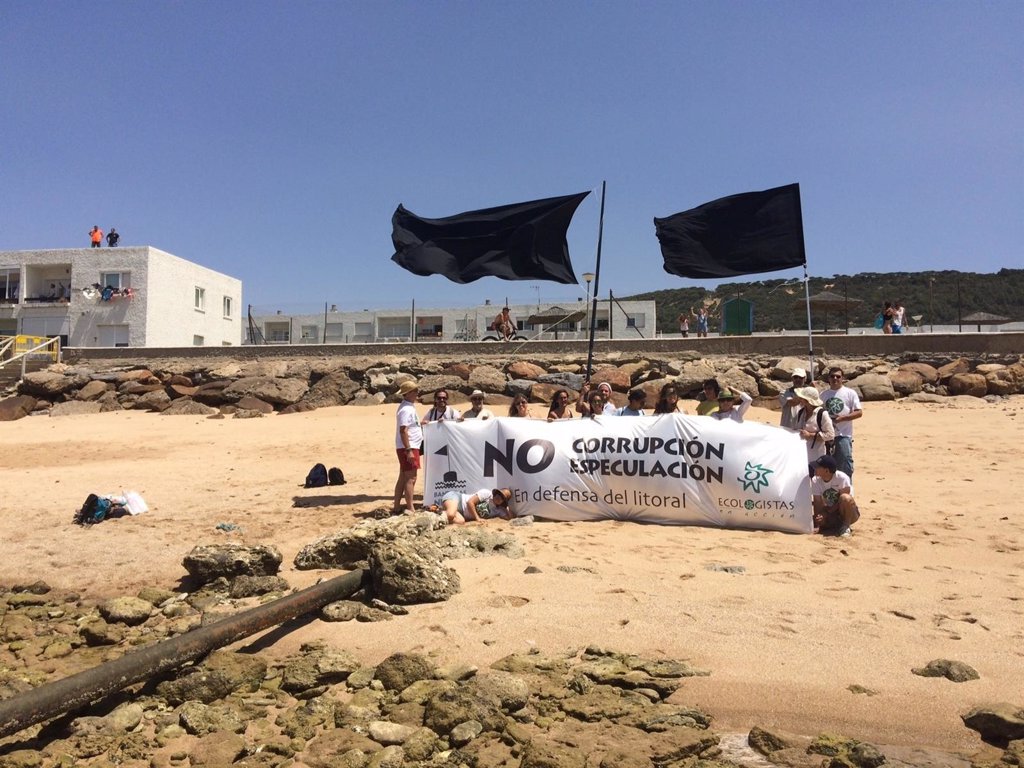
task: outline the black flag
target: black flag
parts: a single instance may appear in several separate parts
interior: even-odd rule
[[[395,250],[392,260],[404,268],[418,275],[440,274],[457,283],[470,283],[482,277],[491,276],[509,280],[548,280],[568,284],[578,284],[569,256],[566,233],[576,208],[589,192],[525,202],[457,214],[443,219],[425,219],[417,216],[400,205],[394,214],[392,238]]]
[[[763,191],[738,194],[712,201],[693,209],[661,219],[654,218],[656,233],[660,243],[666,272],[688,278],[716,278],[774,271],[804,265],[805,255],[799,185],[791,184]]]

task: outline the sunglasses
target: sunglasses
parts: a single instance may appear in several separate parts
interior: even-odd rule
[[[829,379],[842,379],[844,375],[840,374],[833,374],[829,376]]]
[[[435,400],[446,400],[449,398],[446,396],[435,396]]]

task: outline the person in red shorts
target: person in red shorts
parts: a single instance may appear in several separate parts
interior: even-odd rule
[[[418,396],[418,386],[416,381],[405,381],[399,386],[398,393],[402,398],[396,414],[396,452],[401,470],[395,486],[394,496],[393,513],[415,512],[414,499],[414,492],[420,461],[420,454],[423,442],[423,434],[415,408],[415,404]],[[404,495],[405,507],[400,507]]]

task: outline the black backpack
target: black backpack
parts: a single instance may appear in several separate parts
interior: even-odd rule
[[[317,463],[312,468],[307,475],[305,482],[305,488],[315,488],[327,486],[329,482],[327,469],[323,463]]]
[[[328,470],[327,476],[329,485],[333,486],[338,485],[344,485],[346,482],[344,474],[340,468],[336,467],[333,467]]]

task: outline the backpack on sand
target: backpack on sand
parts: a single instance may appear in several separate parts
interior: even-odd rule
[[[328,484],[332,486],[339,485],[344,485],[346,482],[344,474],[340,468],[336,467],[332,467],[328,471],[327,475],[328,479]]]
[[[327,486],[329,482],[327,469],[323,463],[317,463],[311,469],[306,477],[304,487],[309,488],[314,488]]]

